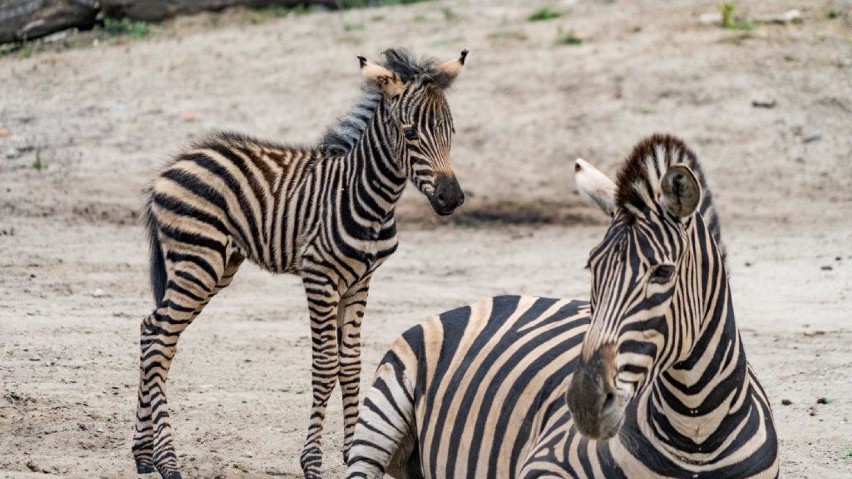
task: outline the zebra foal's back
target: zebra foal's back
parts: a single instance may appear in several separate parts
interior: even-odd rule
[[[151,185],[149,196],[150,218],[164,235],[174,234],[175,239],[200,249],[213,250],[227,265],[233,253],[242,256],[273,272],[293,272],[299,234],[312,223],[312,216],[317,214],[310,203],[323,197],[306,186],[316,177],[312,172],[324,160],[322,150],[299,147],[287,147],[237,134],[221,132],[200,141],[175,158]]]

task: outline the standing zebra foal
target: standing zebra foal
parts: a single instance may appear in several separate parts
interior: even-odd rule
[[[245,258],[272,272],[297,274],[302,278],[309,306],[312,348],[312,404],[310,422],[300,462],[306,478],[318,478],[322,457],[320,443],[326,407],[336,381],[341,383],[344,418],[344,458],[348,452],[357,419],[361,352],[360,329],[372,273],[397,247],[394,209],[408,180],[415,184],[439,215],[447,215],[464,202],[464,195],[451,169],[450,156],[453,122],[444,93],[462,69],[467,53],[440,65],[431,60],[418,60],[402,50],[387,50],[382,65],[359,58],[365,82],[363,94],[349,115],[342,117],[315,147],[284,146],[232,133],[218,133],[192,146],[170,163],[151,185],[146,211],[151,247],[151,277],[156,308],[141,324],[141,352],[137,418],[133,449],[138,473],[158,472],[166,479],[181,478],[172,441],[166,383],[179,336],[217,292],[228,285]]]
[[[372,388],[365,397],[349,459],[349,478],[377,478],[387,472],[400,478],[697,478],[706,479],[779,477],[778,444],[769,403],[747,360],[735,322],[718,223],[704,176],[695,155],[678,138],[656,135],[638,144],[620,169],[617,184],[580,159],[575,167],[580,193],[613,217],[604,239],[590,254],[591,302],[504,295],[445,313],[403,333],[379,365]]]

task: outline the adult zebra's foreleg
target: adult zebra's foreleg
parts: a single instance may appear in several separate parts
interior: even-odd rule
[[[342,299],[338,314],[338,321],[339,327],[338,336],[340,367],[338,376],[341,387],[344,423],[344,443],[343,448],[344,462],[348,461],[348,455],[358,417],[358,412],[361,370],[361,326],[367,302],[369,287],[369,277],[348,290]]]
[[[303,277],[308,303],[311,327],[312,355],[312,404],[308,431],[300,459],[300,463],[306,479],[319,479],[322,462],[321,440],[328,401],[337,381],[339,372],[338,327],[337,319],[340,296],[336,282],[326,276],[320,277],[309,273]]]
[[[416,374],[416,371],[406,371],[404,363],[395,351],[391,351],[385,357],[376,372],[372,386],[366,395],[362,405],[349,456],[347,477],[351,479],[360,478],[382,478],[386,472],[400,478],[420,477],[420,470],[412,470],[412,463],[419,465],[419,461],[411,461],[418,453],[416,445],[414,410],[415,401],[413,387],[406,374]]]

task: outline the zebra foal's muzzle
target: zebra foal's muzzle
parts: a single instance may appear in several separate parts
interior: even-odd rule
[[[566,396],[567,404],[578,432],[589,439],[604,440],[612,438],[618,431],[624,418],[625,397],[617,391],[615,357],[617,347],[613,344],[607,344],[602,346],[587,359],[581,361],[574,373]]]
[[[433,209],[436,213],[442,216],[448,215],[454,212],[457,207],[461,206],[464,202],[464,193],[454,174],[449,176],[439,176],[436,180],[434,193],[428,198]]]

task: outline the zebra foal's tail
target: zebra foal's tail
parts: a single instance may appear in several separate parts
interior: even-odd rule
[[[167,282],[167,276],[165,266],[165,260],[159,236],[157,221],[151,209],[152,202],[149,196],[149,200],[146,202],[144,216],[145,226],[148,233],[150,253],[150,258],[149,262],[150,270],[150,279],[153,295],[155,302],[155,308],[160,306],[163,299]]]

